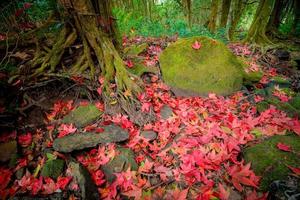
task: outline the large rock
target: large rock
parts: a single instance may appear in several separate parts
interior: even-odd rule
[[[3,162],[9,161],[17,152],[17,142],[15,141],[9,141],[11,142],[1,143],[0,146],[0,161]]]
[[[123,171],[126,171],[130,166],[130,168],[132,171],[136,171],[138,168],[138,166],[134,158],[134,153],[131,149],[127,148],[118,148],[118,150],[120,153],[119,155],[115,156],[115,158],[106,164],[101,167],[102,170],[105,175],[106,179],[109,183],[111,183],[115,180],[116,176],[115,177],[114,173],[119,173]]]
[[[89,173],[86,168],[85,168],[79,163],[74,162],[70,162],[69,164],[69,168],[72,174],[72,175],[76,180],[79,186],[81,191],[81,195],[83,200],[96,200],[100,199],[98,192],[97,187],[93,181]]]
[[[67,153],[71,152],[75,150],[79,150],[87,148],[94,147],[99,144],[118,142],[121,142],[126,140],[130,137],[127,131],[123,129],[118,126],[112,125],[111,125],[103,127],[105,132],[99,133],[89,133],[91,132],[84,133],[67,135],[67,136],[61,138],[57,138],[54,140],[53,147],[56,151]]]
[[[62,122],[65,123],[71,124],[72,123],[78,128],[84,127],[85,126],[93,122],[102,115],[102,112],[94,105],[90,104],[85,106],[80,106],[71,112],[66,116],[63,118]]]
[[[271,183],[276,180],[286,180],[288,175],[293,172],[286,166],[299,167],[300,165],[300,160],[297,155],[291,152],[286,152],[282,151],[277,148],[277,144],[280,142],[290,146],[295,152],[300,152],[300,137],[296,135],[277,135],[251,147],[244,149],[244,156],[246,163],[251,162],[251,166],[254,171],[257,175],[262,176],[261,184],[260,186],[262,190],[267,190],[270,184]]]
[[[243,68],[244,67],[243,62],[236,57],[223,43],[206,37],[194,37],[190,38],[180,39],[178,41],[168,46],[161,54],[159,59],[164,80],[172,89],[176,95],[183,96],[189,96],[206,95],[211,92],[221,95],[228,95],[240,89],[242,85],[244,73]],[[191,47],[197,41],[201,43],[201,48],[196,50]]]

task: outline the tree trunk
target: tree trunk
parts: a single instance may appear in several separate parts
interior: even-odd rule
[[[233,40],[234,38],[234,34],[237,26],[242,15],[243,11],[245,7],[242,0],[234,0],[234,9],[233,9],[231,18],[230,25],[228,32],[228,36],[230,40]]]
[[[294,20],[293,25],[291,31],[291,35],[296,35],[297,28],[299,28],[300,30],[300,4],[299,0],[294,0]]]
[[[92,79],[99,73],[104,78],[103,93],[108,95],[113,91],[110,87],[110,83],[116,83],[117,87],[117,93],[122,95],[125,90],[127,94],[129,93],[137,93],[139,89],[138,85],[130,78],[122,59],[119,54],[114,44],[116,36],[116,31],[111,13],[111,0],[77,0],[61,5],[64,7],[65,13],[69,19],[69,23],[65,23],[64,27],[58,36],[56,43],[53,45],[52,49],[45,49],[45,51],[38,50],[33,62],[33,66],[39,66],[39,67],[32,76],[36,76],[41,74],[50,67],[50,71],[54,71],[60,62],[65,51],[66,50],[77,41],[81,41],[83,47],[68,73],[73,74],[83,74],[88,68]]]
[[[229,12],[230,10],[231,0],[223,0],[222,3],[222,12],[220,26],[221,28],[225,28],[227,24]]]
[[[216,28],[216,23],[218,11],[218,8],[219,0],[212,0],[211,7],[211,13],[209,19],[208,29],[213,33],[215,32]]]
[[[266,31],[270,34],[273,35],[271,34],[277,33],[278,29],[279,28],[282,17],[282,12],[284,7],[287,2],[286,0],[276,0],[275,3],[274,8],[269,19],[269,20]]]
[[[266,35],[266,30],[268,22],[274,6],[274,1],[276,0],[260,0],[260,2],[256,11],[256,13],[253,20],[248,32],[248,34],[245,40],[247,42],[259,44],[263,45],[266,44],[272,44],[272,43]]]

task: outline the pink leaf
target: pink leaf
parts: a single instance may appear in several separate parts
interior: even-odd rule
[[[195,41],[192,46],[193,49],[197,50],[201,48],[201,43],[200,43],[197,41]]]
[[[297,174],[295,175],[300,175],[300,168],[299,168],[288,166],[289,169],[293,171],[293,173]]]
[[[282,143],[278,143],[277,146],[277,148],[283,151],[290,152],[291,151],[291,147]]]

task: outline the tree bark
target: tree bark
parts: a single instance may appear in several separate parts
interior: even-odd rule
[[[113,92],[110,87],[110,83],[116,83],[117,87],[117,92],[121,94],[124,92],[137,94],[140,88],[129,76],[122,59],[119,54],[115,46],[116,40],[116,31],[114,21],[112,17],[110,0],[98,0],[94,1],[88,0],[77,0],[62,4],[66,14],[69,19],[69,23],[65,23],[64,27],[58,36],[57,40],[51,49],[38,49],[37,53],[32,62],[34,67],[39,66],[39,67],[32,76],[36,76],[41,74],[50,67],[50,71],[54,71],[60,62],[65,51],[67,49],[77,41],[81,41],[83,47],[79,55],[69,71],[70,74],[81,74],[89,69],[91,79],[100,74],[104,79],[103,92],[108,95]]]
[[[299,28],[300,30],[300,4],[299,0],[294,0],[294,20],[291,31],[291,35],[296,35],[297,28]]]
[[[234,38],[234,34],[237,26],[241,17],[245,6],[244,5],[242,0],[234,0],[234,9],[233,9],[231,18],[230,25],[228,32],[228,36],[230,40],[233,40]]]
[[[213,33],[215,32],[216,28],[216,23],[218,11],[218,8],[219,0],[212,0],[211,7],[211,13],[209,18],[208,29]]]
[[[223,0],[222,3],[222,11],[220,25],[221,28],[225,28],[227,24],[229,12],[230,10],[231,0]]]
[[[276,0],[260,0],[260,2],[256,11],[256,13],[253,20],[248,32],[247,36],[245,40],[247,42],[254,43],[262,45],[267,44],[273,44],[270,40],[266,35],[266,30],[268,22],[274,6],[274,1]]]
[[[277,33],[279,27],[281,22],[283,9],[285,5],[288,2],[285,0],[276,0],[275,3],[274,8],[269,19],[269,21],[266,29],[267,33],[271,34],[276,33]]]

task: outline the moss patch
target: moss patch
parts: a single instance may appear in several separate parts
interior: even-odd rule
[[[48,160],[43,167],[41,173],[41,175],[46,177],[50,177],[54,179],[55,179],[62,173],[64,166],[64,161],[60,159],[55,159],[57,160]]]
[[[141,76],[145,73],[148,73],[159,74],[159,69],[157,67],[153,66],[148,66],[144,65],[142,61],[137,59],[134,59],[133,62],[134,62],[134,66],[132,68],[128,68],[128,71],[133,74],[137,76]]]
[[[267,190],[270,183],[275,180],[285,180],[291,171],[287,168],[286,164],[287,165],[295,167],[300,167],[300,160],[298,156],[290,152],[285,152],[280,150],[275,146],[280,142],[286,144],[292,147],[293,150],[298,153],[300,152],[300,137],[293,134],[288,134],[290,135],[275,136],[262,142],[262,143],[256,145],[245,149],[244,152],[244,157],[246,162],[252,162],[252,168],[256,174],[262,176],[260,188],[265,191]]]
[[[124,53],[131,56],[135,56],[141,53],[147,49],[148,45],[147,43],[142,43],[144,44],[136,45],[132,45],[128,47],[127,46],[124,50]]]
[[[85,106],[80,106],[63,118],[62,122],[70,124],[71,123],[75,124],[75,126],[79,128],[82,127],[83,127],[91,123],[101,116],[102,114],[102,112],[94,105],[90,104]]]
[[[190,38],[180,39],[178,41],[170,45],[164,50],[160,56],[160,62],[163,78],[167,84],[174,88],[191,92],[201,95],[206,95],[211,92],[221,95],[228,95],[235,91],[239,90],[241,88],[244,74],[242,61],[237,58],[223,43],[206,37],[194,37]],[[193,49],[192,44],[196,41],[201,42],[201,48],[197,50]]]

